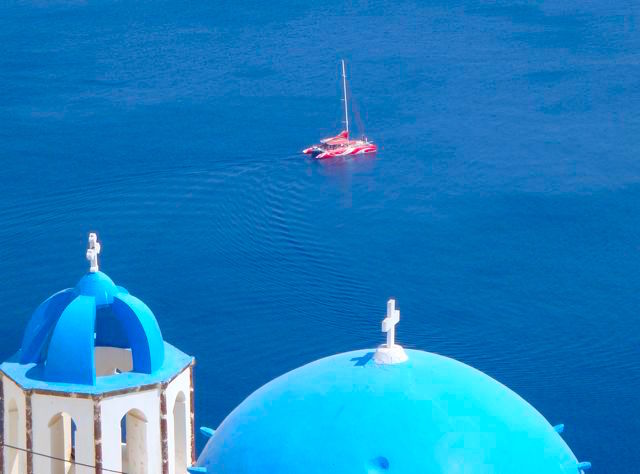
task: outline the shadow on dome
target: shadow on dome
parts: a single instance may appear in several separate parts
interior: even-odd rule
[[[367,470],[367,474],[383,474],[389,470],[390,464],[387,458],[383,456],[378,456],[370,461]]]
[[[368,352],[364,355],[359,357],[352,358],[351,361],[357,362],[353,365],[357,367],[362,367],[366,366],[368,362],[372,360],[374,356],[374,352],[372,351],[373,352]]]

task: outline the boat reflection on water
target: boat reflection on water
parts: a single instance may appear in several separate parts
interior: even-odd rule
[[[351,155],[335,157],[330,160],[310,160],[316,168],[320,170],[323,175],[330,176],[340,176],[367,173],[374,170],[377,156],[376,152],[360,155]]]
[[[308,162],[309,167],[307,172],[310,176],[315,174],[323,176],[330,182],[332,187],[339,189],[342,195],[341,204],[344,207],[352,207],[352,192],[354,187],[363,186],[370,188],[375,188],[375,178],[373,175],[377,160],[375,153],[371,154],[337,157],[330,160],[321,160],[309,159]]]

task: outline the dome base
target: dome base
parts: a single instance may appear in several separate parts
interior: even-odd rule
[[[402,346],[395,344],[389,347],[386,343],[377,348],[374,357],[375,362],[379,364],[384,364],[388,365],[397,364],[407,361],[408,357]]]

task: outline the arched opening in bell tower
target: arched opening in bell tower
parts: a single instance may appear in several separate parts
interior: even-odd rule
[[[96,372],[96,376],[107,376],[131,371],[133,367],[132,353],[127,332],[111,307],[101,307],[96,309],[95,332],[95,348],[94,353]]]
[[[174,458],[175,474],[187,474],[187,466],[190,465],[187,461],[187,412],[186,399],[183,392],[179,392],[174,403],[173,413],[174,435]]]
[[[63,412],[54,416],[49,423],[50,439],[51,467],[51,474],[75,474],[75,451],[76,425],[69,414]]]
[[[148,460],[147,437],[147,419],[141,411],[134,409],[127,412],[121,421],[122,459],[122,471],[128,474],[148,474],[149,465]]]

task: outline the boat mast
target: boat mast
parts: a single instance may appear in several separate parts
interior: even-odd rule
[[[342,61],[342,68],[343,86],[344,98],[345,120],[347,136],[349,136],[349,122],[348,115],[347,94],[346,83],[345,62],[343,58]]]

